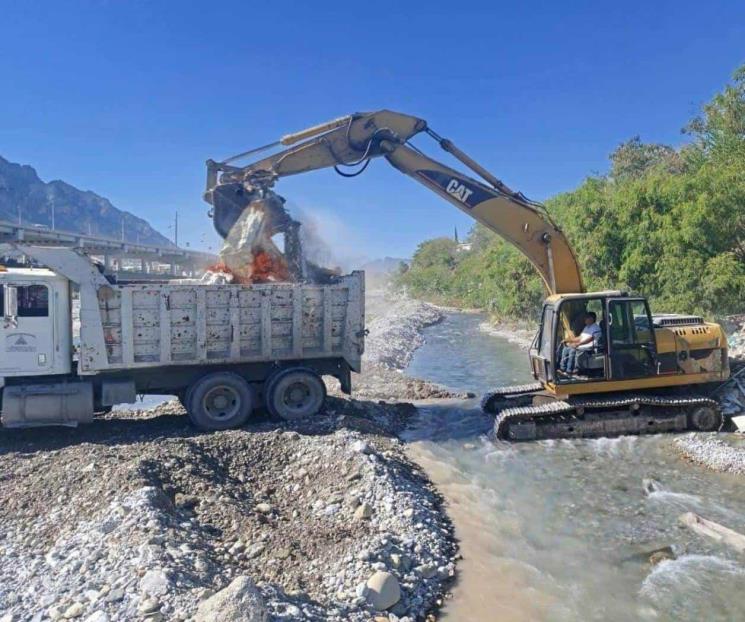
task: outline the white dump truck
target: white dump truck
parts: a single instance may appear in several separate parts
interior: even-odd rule
[[[254,285],[212,284],[177,282],[111,283],[88,257],[72,249],[22,246],[15,248],[45,268],[0,267],[0,297],[3,315],[0,325],[0,401],[3,426],[78,425],[120,403],[134,403],[139,394],[178,394],[193,423],[204,430],[225,429],[243,424],[256,408],[267,408],[272,414],[289,420],[310,416],[321,410],[326,394],[322,375],[337,377],[344,392],[351,392],[351,371],[359,371],[364,345],[364,274],[358,271],[323,285],[300,283],[273,283]],[[71,309],[73,290],[80,292],[80,337],[75,334]]]

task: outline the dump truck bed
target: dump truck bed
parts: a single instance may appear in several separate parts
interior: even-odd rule
[[[94,369],[87,363],[86,372],[179,365],[227,364],[249,362],[336,358],[344,359],[352,370],[359,371],[364,345],[364,272],[357,271],[331,284],[272,283],[253,285],[218,285],[173,283],[113,285],[99,289],[97,303],[103,328],[106,353]]]

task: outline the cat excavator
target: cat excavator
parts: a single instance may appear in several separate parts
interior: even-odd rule
[[[689,430],[714,431],[722,427],[723,419],[718,403],[709,396],[714,388],[730,377],[726,335],[720,326],[695,315],[652,314],[646,299],[620,290],[586,292],[577,258],[567,238],[542,205],[513,190],[453,144],[433,131],[423,119],[387,110],[349,115],[283,137],[278,141],[219,162],[209,159],[205,199],[212,207],[210,214],[217,232],[225,239],[243,211],[256,200],[267,200],[276,205],[275,183],[284,177],[332,167],[345,178],[360,175],[374,158],[380,157],[514,245],[530,260],[542,279],[548,294],[542,309],[540,326],[528,353],[534,383],[498,388],[483,397],[482,409],[495,415],[494,433],[497,438],[512,441],[642,434]],[[578,374],[563,374],[558,367],[565,343],[580,333],[584,319],[590,312],[598,319],[599,335],[583,354]],[[480,179],[465,174],[429,157],[411,142],[416,135],[427,135]],[[275,152],[240,167],[235,162],[266,150]]]

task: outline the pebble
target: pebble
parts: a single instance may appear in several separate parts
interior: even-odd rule
[[[367,520],[371,518],[373,514],[373,508],[367,503],[363,503],[357,507],[354,513],[354,518],[357,520]]]
[[[71,605],[64,611],[63,616],[66,619],[73,619],[78,618],[82,616],[85,610],[85,606],[80,602],[76,602]]]
[[[378,610],[384,610],[388,609],[394,605],[400,600],[401,594],[399,582],[393,574],[383,571],[376,571],[368,580],[366,584],[367,590],[366,598],[372,607]]]
[[[431,564],[423,564],[416,568],[417,573],[423,578],[426,579],[432,578],[436,573],[436,567]]]
[[[257,504],[255,508],[257,512],[261,513],[262,514],[270,514],[273,510],[273,508],[271,504],[264,502]]]
[[[370,446],[366,441],[362,440],[358,440],[353,443],[351,447],[354,452],[364,454],[370,454],[372,450]]]
[[[249,546],[245,551],[244,556],[248,559],[253,559],[261,555],[265,549],[265,545],[262,543],[256,543]]]
[[[142,614],[148,614],[153,613],[159,611],[162,605],[160,601],[154,597],[148,597],[143,599],[138,606],[138,612]]]
[[[142,593],[154,596],[161,596],[167,593],[171,584],[165,573],[161,570],[148,570],[140,581],[139,587]]]

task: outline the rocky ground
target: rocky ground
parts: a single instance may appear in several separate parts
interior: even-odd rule
[[[736,359],[745,361],[745,314],[741,315],[728,317],[725,321],[725,327],[730,335],[728,339],[731,357]]]
[[[417,344],[422,326],[437,320],[431,309],[410,305],[398,311],[400,333],[393,318],[371,323],[371,370],[358,379],[369,395],[393,397],[398,403],[330,397],[325,413],[312,421],[289,424],[260,416],[243,429],[203,435],[191,428],[177,401],[144,411],[117,412],[80,429],[50,429],[0,432],[0,622],[76,619],[92,622],[123,620],[193,620],[197,622],[237,620],[422,620],[437,608],[454,576],[457,552],[452,527],[443,510],[442,500],[421,470],[407,459],[397,436],[416,410],[405,399],[450,395],[434,385],[406,379],[397,369],[408,362],[405,343]],[[389,379],[376,379],[376,373],[387,374]]]
[[[681,456],[690,461],[715,471],[745,474],[745,446],[735,438],[719,438],[714,434],[703,434],[695,433],[674,439],[674,446]]]

